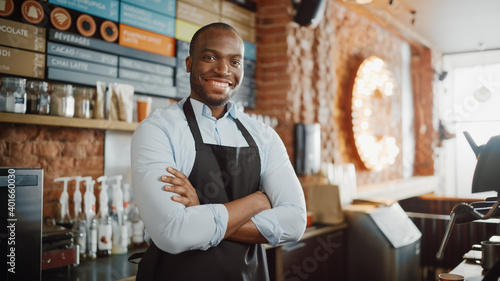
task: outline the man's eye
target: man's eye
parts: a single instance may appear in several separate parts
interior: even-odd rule
[[[240,66],[241,65],[241,61],[237,60],[232,62],[234,64],[232,65]]]
[[[209,60],[215,60],[215,57],[214,56],[206,55],[205,57],[204,55],[204,59]]]

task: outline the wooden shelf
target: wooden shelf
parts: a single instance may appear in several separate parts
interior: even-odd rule
[[[121,121],[113,121],[97,119],[71,118],[46,115],[21,114],[11,113],[0,113],[0,122],[27,124],[70,127],[111,130],[130,131],[134,131],[137,127],[139,123],[135,122],[129,123]]]

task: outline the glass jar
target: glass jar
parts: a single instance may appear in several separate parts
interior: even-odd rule
[[[26,79],[21,78],[9,77],[2,77],[2,86],[0,90],[0,111],[8,112],[21,113],[26,113],[26,90],[25,92]]]
[[[92,88],[84,87],[78,87],[74,89],[75,109],[75,117],[85,118],[88,119],[93,117],[93,90]]]
[[[50,111],[51,115],[61,116],[66,117],[73,117],[74,115],[75,106],[73,93],[73,89],[72,85],[66,84],[53,84],[51,88],[50,101]]]
[[[43,81],[39,81],[29,80],[26,85],[27,99],[27,108],[26,113],[33,114],[49,114],[50,104],[50,97],[48,94],[48,83]]]

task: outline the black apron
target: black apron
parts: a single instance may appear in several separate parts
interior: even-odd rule
[[[198,250],[192,250],[177,254],[170,254],[160,250],[153,242],[144,255],[138,267],[137,281],[151,280],[194,281],[201,280],[216,281],[268,281],[269,277],[265,250],[261,244],[248,244],[222,240],[218,246],[210,248],[206,251]],[[196,147],[196,155],[193,168],[188,178],[197,191],[200,204],[217,203],[224,203],[232,201],[258,191],[260,184],[260,160],[258,148],[254,140],[239,120],[235,119],[236,124],[248,143],[250,147],[233,147],[204,144],[201,135],[189,98],[188,98],[183,107]]]

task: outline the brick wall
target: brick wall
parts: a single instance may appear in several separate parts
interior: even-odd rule
[[[257,112],[277,117],[279,121],[277,131],[284,141],[293,162],[294,151],[294,124],[298,122],[308,123],[315,122],[320,123],[322,128],[322,162],[355,163],[357,167],[359,184],[373,183],[402,178],[402,157],[400,153],[394,165],[379,172],[364,170],[353,144],[351,113],[350,114],[352,84],[356,71],[363,59],[373,55],[378,56],[388,63],[396,81],[401,81],[401,48],[405,41],[373,20],[350,10],[338,1],[327,1],[326,13],[318,27],[311,29],[301,27],[292,21],[289,15],[291,5],[289,0],[259,0],[258,5],[257,20]],[[414,42],[410,42],[413,52],[412,59],[420,62],[412,67],[413,80],[420,85],[414,86],[416,109],[426,111],[415,120],[415,128],[426,128],[423,134],[417,134],[417,152],[414,175],[433,175],[432,146],[433,142],[432,115],[433,106],[432,101],[432,68],[429,54],[426,49],[414,47]],[[401,147],[401,85],[396,85],[394,93],[393,121],[389,125],[394,133],[398,146]],[[311,180],[307,178],[301,178],[303,183]]]
[[[63,183],[53,183],[54,178],[65,176],[92,176],[94,180],[104,174],[104,130],[99,130],[46,126],[0,123],[0,167],[33,168],[44,168],[43,204],[44,216],[58,216],[58,201],[63,189]],[[73,195],[75,182],[71,181],[67,190],[71,199]],[[72,214],[73,206],[69,205]],[[98,196],[97,189],[95,192]]]

